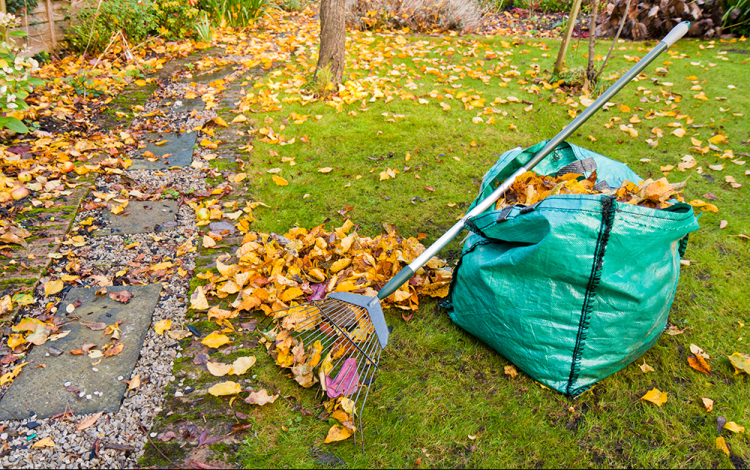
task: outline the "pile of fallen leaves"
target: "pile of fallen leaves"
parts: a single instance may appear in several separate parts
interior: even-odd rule
[[[207,294],[223,299],[233,295],[232,311],[213,308],[209,311],[209,318],[225,319],[234,318],[242,311],[263,310],[266,314],[306,302],[321,300],[330,292],[349,292],[369,296],[377,296],[377,291],[406,265],[422,253],[426,248],[414,237],[404,238],[398,235],[394,227],[386,224],[386,234],[373,238],[350,232],[354,225],[349,219],[342,226],[330,232],[319,226],[312,229],[294,228],[283,236],[256,232],[247,232],[232,261],[228,256],[217,259],[217,274],[211,270],[197,276],[209,282],[205,285],[197,288],[191,299],[191,309],[208,310]],[[443,260],[434,257],[411,280],[383,302],[384,307],[393,306],[410,311],[417,310],[420,296],[443,297],[447,295],[452,273]]]
[[[619,188],[613,189],[606,186],[597,188],[597,174],[595,170],[587,179],[581,174],[569,173],[558,176],[548,175],[540,175],[530,170],[520,175],[502,198],[497,201],[495,207],[498,210],[515,204],[532,205],[550,196],[573,194],[598,194],[615,196],[618,202],[652,208],[663,209],[673,205],[674,201],[683,202],[683,198],[679,191],[685,186],[687,182],[669,183],[665,177],[655,181],[648,179],[638,184],[626,180]]]

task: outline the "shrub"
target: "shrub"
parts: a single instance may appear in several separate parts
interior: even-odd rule
[[[536,11],[549,12],[569,12],[573,3],[572,0],[514,0],[507,5],[509,8],[511,3],[515,8],[532,9]]]
[[[725,13],[722,19],[722,26],[725,28],[726,32],[741,35],[750,35],[750,0],[728,0],[724,2],[724,7]]]
[[[9,36],[25,37],[26,33],[22,31],[10,31],[11,28],[18,26],[20,21],[12,15],[0,12],[0,113],[0,129],[6,128],[19,133],[26,133],[28,129],[19,118],[18,113],[29,107],[24,101],[32,90],[32,85],[43,85],[42,81],[37,78],[30,77],[30,72],[38,68],[38,63],[34,59],[17,55],[20,51]]]
[[[198,20],[199,9],[195,0],[172,0],[164,1],[156,0],[149,3],[157,20],[160,34],[167,39],[178,39],[184,37],[193,30],[195,25]]]
[[[149,33],[158,30],[158,19],[150,3],[141,3],[137,0],[107,0],[100,3],[97,16],[97,6],[92,6],[84,8],[74,17],[66,31],[65,38],[70,49],[75,52],[84,52],[88,46],[88,51],[95,54],[103,51],[109,43],[112,37],[117,31],[121,29],[131,46],[143,41]]]
[[[201,8],[208,12],[217,25],[244,28],[252,25],[273,6],[270,0],[201,0]]]
[[[483,9],[475,0],[347,0],[346,4],[347,18],[347,24],[351,27],[363,30],[383,28],[400,28],[407,27],[416,31],[427,31],[435,29],[446,30],[460,30],[468,32],[476,31],[481,25]]]

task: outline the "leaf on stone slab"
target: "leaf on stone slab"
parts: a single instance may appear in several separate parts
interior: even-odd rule
[[[217,362],[207,362],[206,365],[209,372],[214,376],[221,377],[228,374],[232,369],[232,365],[225,364]]]
[[[110,357],[115,356],[121,353],[124,349],[124,345],[122,342],[118,341],[117,342],[108,347],[105,348],[103,352],[104,353],[104,357]]]
[[[261,389],[251,393],[244,401],[248,403],[248,404],[262,406],[268,403],[272,403],[280,396],[277,394],[269,396],[266,389]]]
[[[55,444],[51,438],[47,437],[35,442],[31,447],[34,448],[38,448],[53,447],[56,445]]]
[[[244,356],[236,359],[233,363],[231,367],[231,374],[236,375],[241,375],[247,372],[256,362],[256,358],[253,356]]]
[[[666,403],[668,398],[667,393],[659,391],[658,389],[654,388],[645,394],[641,399],[648,401],[657,405],[660,407],[665,403]]]
[[[99,331],[103,330],[107,328],[107,324],[106,324],[102,322],[96,322],[86,325],[90,330],[95,331]]]
[[[201,343],[211,348],[218,348],[232,341],[225,335],[217,331],[214,331],[201,341]]]
[[[731,356],[727,356],[733,366],[735,375],[742,373],[750,374],[750,354],[735,352]]]
[[[130,299],[132,299],[134,295],[130,292],[126,290],[123,290],[115,292],[109,292],[109,297],[114,300],[120,302],[124,304],[128,303]]]
[[[103,411],[99,412],[91,415],[81,420],[76,427],[76,431],[81,431],[86,429],[94,424],[102,415]]]
[[[172,323],[171,319],[166,319],[158,321],[154,324],[154,329],[157,334],[161,336],[163,336],[164,332],[171,329],[172,325]]]
[[[352,431],[345,427],[337,424],[331,427],[324,442],[327,443],[335,442],[345,440],[352,436]]]
[[[241,387],[239,384],[232,381],[226,381],[215,385],[208,389],[209,394],[216,396],[220,396],[233,395],[237,394],[241,392]]]

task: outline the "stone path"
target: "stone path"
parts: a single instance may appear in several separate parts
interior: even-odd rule
[[[148,434],[173,381],[174,362],[182,357],[182,349],[193,344],[193,332],[185,320],[191,276],[198,264],[209,265],[212,253],[196,261],[202,231],[220,233],[218,251],[241,242],[231,219],[211,220],[209,227],[197,227],[194,212],[186,203],[212,195],[206,177],[213,176],[226,203],[242,202],[245,192],[239,184],[229,184],[238,158],[231,150],[211,150],[196,144],[207,136],[198,130],[218,115],[216,110],[206,110],[205,101],[190,91],[197,87],[210,90],[221,79],[224,90],[215,96],[219,113],[227,113],[241,96],[235,78],[251,79],[260,72],[244,70],[241,58],[223,57],[205,71],[187,72],[186,63],[223,55],[221,48],[171,62],[159,72],[159,85],[146,88],[150,96],[126,90],[100,124],[111,127],[120,126],[141,144],[131,155],[132,164],[125,173],[94,176],[79,180],[80,185],[70,190],[62,210],[47,214],[44,208],[26,215],[36,237],[28,247],[10,254],[0,273],[0,281],[36,287],[35,301],[22,314],[57,322],[65,336],[34,348],[17,362],[29,362],[18,378],[0,392],[0,468],[38,467],[92,468],[97,467],[135,467],[151,438]],[[46,297],[42,288],[46,281],[74,275],[81,287],[67,288],[55,296]],[[216,127],[211,138],[231,143],[238,139],[236,130]],[[105,413],[91,427],[79,431],[75,428],[85,415],[101,411]],[[34,442],[50,437],[56,446],[32,450]],[[124,122],[134,105],[146,108],[131,123]],[[124,290],[134,295],[125,302],[111,297]],[[156,333],[153,324],[172,322],[166,332]],[[182,388],[173,399],[193,390]],[[0,356],[11,354],[5,349]],[[209,159],[202,156],[214,152]]]

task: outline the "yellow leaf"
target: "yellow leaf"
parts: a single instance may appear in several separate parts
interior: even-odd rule
[[[504,367],[504,373],[512,377],[516,377],[518,374],[516,367],[513,365],[509,365]]]
[[[217,116],[213,119],[216,124],[222,127],[228,127],[228,125],[224,119],[219,116]]]
[[[725,424],[724,429],[728,430],[734,433],[741,433],[745,431],[745,428],[732,421]]]
[[[9,336],[8,343],[8,347],[12,349],[14,349],[19,346],[27,342],[24,338],[22,334],[13,334]]]
[[[210,248],[216,246],[216,242],[210,236],[206,235],[203,236],[202,246],[205,248]]]
[[[318,172],[325,174],[330,172],[334,169],[330,167],[323,167],[325,168],[320,168],[319,167]]]
[[[735,371],[735,375],[743,372],[750,375],[750,355],[736,352],[729,356],[728,357]]]
[[[155,331],[158,335],[162,336],[166,330],[170,330],[172,326],[172,322],[171,319],[164,319],[166,320],[161,320],[155,323],[154,327]]]
[[[44,287],[45,295],[48,296],[54,295],[62,290],[64,286],[63,281],[59,280],[55,280],[51,281],[45,282]]]
[[[667,398],[667,393],[659,391],[658,389],[654,388],[645,394],[641,399],[654,403],[660,407],[667,402],[668,396]]]
[[[686,133],[685,129],[681,128],[677,128],[670,134],[672,134],[680,138],[682,138],[685,134]]]
[[[707,412],[711,412],[713,410],[713,406],[714,402],[712,399],[706,398],[702,398],[702,400]]]
[[[711,368],[710,366],[702,356],[695,355],[688,357],[688,362],[691,368],[708,375],[710,374]]]
[[[326,438],[324,442],[328,443],[340,441],[347,439],[353,435],[351,430],[343,426],[337,424],[331,427]]]
[[[725,440],[724,437],[717,437],[716,440],[716,445],[717,449],[723,451],[727,456],[731,455],[727,445]]]
[[[244,356],[236,359],[231,366],[230,374],[235,375],[241,375],[247,372],[256,362],[256,358],[253,356]]]
[[[34,444],[30,447],[35,448],[54,447],[55,445],[51,438],[47,437],[49,438],[44,438],[34,443]]]
[[[220,396],[233,395],[237,394],[241,392],[241,387],[239,384],[232,381],[226,381],[215,385],[208,389],[209,394],[216,396]]]
[[[136,80],[135,79],[134,83],[139,86],[145,86],[147,84],[146,80],[140,79]]]
[[[273,181],[274,181],[276,185],[283,186],[285,186],[289,184],[288,181],[281,177],[274,175],[272,175]]]
[[[239,315],[239,311],[233,311],[221,309],[217,307],[211,307],[208,312],[208,319],[210,320],[214,319],[219,320],[224,320],[234,318]]]
[[[642,371],[644,373],[653,372],[655,371],[654,368],[647,364],[646,365],[645,358],[643,363],[644,364],[642,364],[638,366]]]
[[[350,265],[351,263],[351,259],[349,258],[342,258],[332,264],[330,268],[331,272],[336,273],[344,269]]]
[[[139,388],[141,384],[140,377],[140,375],[135,375],[129,382],[128,390],[133,390]]]
[[[230,373],[232,369],[232,365],[225,364],[217,362],[207,362],[206,365],[209,372],[214,376],[220,377],[226,375]]]
[[[201,343],[211,348],[218,348],[226,344],[232,342],[227,336],[216,331],[214,331],[201,341]]]
[[[281,294],[280,299],[283,302],[288,302],[300,296],[304,293],[300,288],[296,287],[292,287],[287,289]]]
[[[233,179],[235,183],[238,183],[242,181],[247,178],[247,173],[243,173],[238,173],[234,175]]]
[[[709,139],[710,142],[714,144],[724,143],[728,143],[726,138],[725,136],[721,134],[717,134],[710,138]]]
[[[247,117],[242,114],[239,114],[230,122],[235,123],[242,123],[247,121],[248,119]]]
[[[194,292],[191,297],[191,304],[190,308],[198,310],[205,310],[209,308],[208,303],[202,288],[202,286],[198,286]]]

